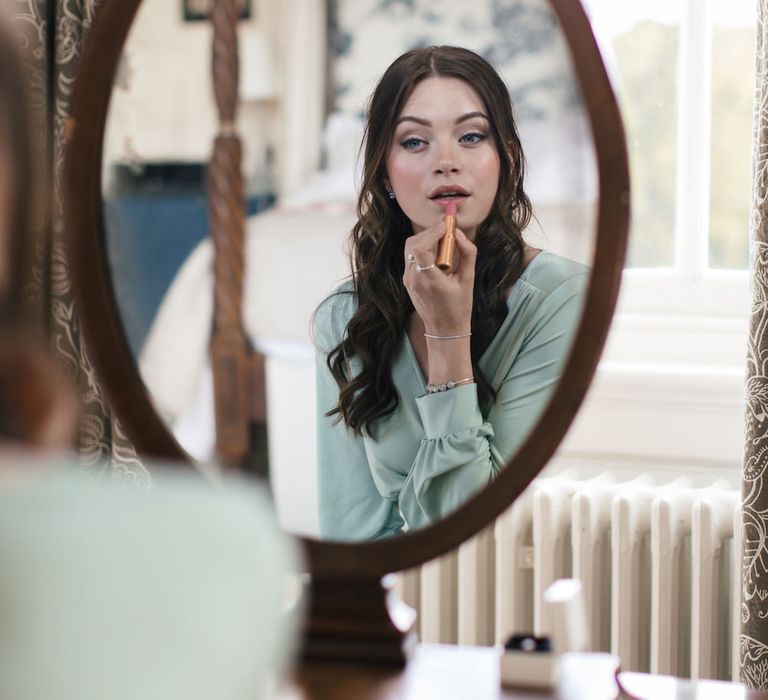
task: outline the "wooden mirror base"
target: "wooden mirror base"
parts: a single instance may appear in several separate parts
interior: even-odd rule
[[[404,667],[416,640],[414,628],[416,613],[398,597],[393,589],[395,576],[389,575],[382,578],[336,578],[314,577],[309,586],[309,611],[304,638],[303,659],[307,661],[339,662]]]

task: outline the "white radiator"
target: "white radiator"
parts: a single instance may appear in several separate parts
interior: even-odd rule
[[[622,669],[696,678],[736,679],[739,608],[740,534],[739,493],[724,480],[695,488],[687,478],[656,484],[649,476],[620,480],[609,472],[585,480],[567,472],[556,477],[537,479],[519,500],[489,528],[451,553],[398,577],[399,594],[418,611],[419,636],[425,642],[491,645],[516,632],[547,633],[541,594],[552,581],[565,577],[579,578],[584,586],[591,651],[609,651],[620,656]]]

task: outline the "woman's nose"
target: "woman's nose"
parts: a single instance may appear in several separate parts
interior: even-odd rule
[[[457,155],[454,150],[453,145],[449,143],[440,146],[436,155],[435,172],[438,174],[445,174],[458,172],[459,166]]]

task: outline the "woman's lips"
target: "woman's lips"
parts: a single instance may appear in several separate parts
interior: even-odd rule
[[[464,204],[469,197],[469,195],[462,195],[458,196],[455,196],[438,198],[434,198],[429,201],[434,202],[442,208],[445,209],[449,203],[453,203],[457,208]]]

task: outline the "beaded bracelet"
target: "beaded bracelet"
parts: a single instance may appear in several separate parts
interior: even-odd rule
[[[474,383],[475,379],[474,376],[454,381],[452,380],[442,384],[435,385],[427,383],[426,390],[427,394],[432,394],[447,391],[455,387],[470,383]]]

